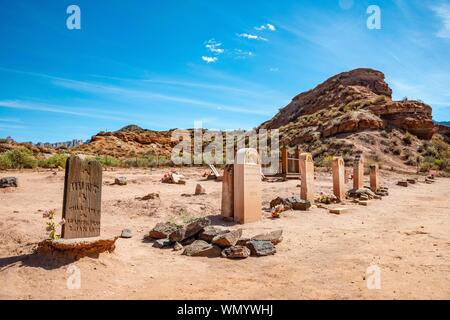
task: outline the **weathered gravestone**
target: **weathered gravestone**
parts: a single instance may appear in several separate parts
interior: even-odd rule
[[[65,179],[63,207],[63,216],[65,223],[62,227],[61,237],[67,239],[95,237],[100,236],[101,204],[102,176],[102,167],[97,161],[83,160],[75,155],[67,159]]]
[[[333,186],[333,192],[339,201],[341,201],[345,200],[345,166],[342,157],[334,157],[333,160],[332,164]]]
[[[355,158],[353,166],[353,189],[360,189],[364,187],[364,160],[363,155],[357,155]]]
[[[245,148],[239,150],[237,153],[234,165],[234,220],[239,223],[243,224],[258,221],[260,220],[262,215],[261,212],[262,203],[261,196],[261,166],[258,153],[254,148]]]
[[[234,177],[233,169],[233,165],[226,165],[223,173],[222,188],[221,211],[223,219],[233,219],[234,215],[234,184],[233,175]]]
[[[314,201],[314,163],[312,157],[310,153],[302,153],[299,158],[299,164],[301,180],[300,193],[300,198],[303,200],[307,200],[313,203]]]
[[[379,166],[376,164],[370,166],[370,187],[373,192],[378,192],[379,188],[380,188],[379,179]]]

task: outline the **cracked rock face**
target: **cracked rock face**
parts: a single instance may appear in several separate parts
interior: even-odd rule
[[[242,229],[237,229],[239,230],[235,230],[222,234],[216,236],[212,239],[212,243],[222,248],[230,247],[235,245],[242,235]]]
[[[273,245],[271,241],[259,240],[252,240],[247,243],[247,247],[250,251],[252,256],[258,256],[258,257],[262,256],[266,256],[275,254],[276,250],[275,246]]]
[[[185,255],[195,257],[208,257],[212,258],[215,257],[219,257],[221,254],[221,250],[218,246],[210,244],[205,241],[201,240],[196,240],[191,244],[184,247],[183,255]]]
[[[233,246],[231,247],[225,248],[222,252],[222,257],[232,259],[243,259],[249,257],[251,253],[249,249],[247,247],[243,246]]]

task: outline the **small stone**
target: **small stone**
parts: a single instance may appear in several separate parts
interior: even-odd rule
[[[175,251],[179,251],[183,249],[184,248],[183,245],[178,242],[177,241],[174,245],[173,250]]]
[[[282,233],[283,235],[283,230],[280,229],[280,230],[271,231],[271,232],[254,236],[251,240],[264,241],[270,241],[275,245],[279,243],[283,240]]]
[[[382,196],[376,194],[376,196],[375,194],[373,198],[377,200],[382,200]]]
[[[119,177],[115,178],[115,182],[114,184],[121,186],[127,185],[127,178],[122,176],[123,177]]]
[[[121,238],[131,238],[132,236],[132,231],[129,229],[123,229],[121,233]]]
[[[230,247],[235,245],[242,235],[242,229],[238,229],[226,233],[215,236],[212,240],[212,243],[222,248]]]
[[[331,208],[333,209],[329,209],[329,211],[330,213],[339,215],[345,213],[349,211],[349,209],[347,208]]]
[[[150,200],[159,199],[160,197],[158,193],[150,193],[142,197],[139,197],[136,199],[144,201]]]
[[[311,206],[311,202],[307,200],[304,200],[297,196],[292,196],[286,198],[278,197],[274,199],[270,202],[270,208],[274,208],[279,205],[283,205],[285,210],[299,210],[304,211],[308,210]]]
[[[397,185],[404,187],[408,187],[408,182],[406,181],[399,181],[398,180]]]
[[[416,184],[416,179],[407,179],[406,181],[411,184]]]
[[[153,247],[162,249],[171,247],[172,246],[172,242],[170,240],[166,238],[167,239],[159,239],[154,242]]]
[[[232,259],[243,259],[249,257],[251,253],[249,249],[247,247],[243,246],[233,246],[231,247],[226,248],[221,252],[222,257]]]
[[[197,184],[196,187],[195,191],[195,195],[201,195],[206,194],[206,190],[204,186],[200,184]]]
[[[186,184],[186,182],[184,176],[180,174],[172,173],[171,177],[173,182],[173,183],[178,184]]]
[[[0,179],[0,188],[17,187],[18,187],[18,181],[16,177],[5,177]]]
[[[207,242],[211,242],[212,241],[214,237],[230,232],[229,230],[224,229],[220,229],[216,227],[212,226],[206,226],[203,231],[199,234],[198,238]]]
[[[271,255],[275,254],[276,250],[275,246],[273,245],[271,241],[264,241],[252,240],[247,243],[247,247],[250,251],[252,256],[264,256]]]
[[[184,247],[183,255],[191,256],[196,257],[218,257],[221,255],[221,251],[220,247],[210,244],[202,240],[196,240],[191,244],[187,246]]]
[[[164,223],[159,223],[150,231],[149,236],[150,238],[157,239],[161,239],[168,238],[170,234],[174,232],[180,228],[180,226],[170,222],[166,222]]]
[[[184,226],[180,227],[169,235],[169,239],[173,242],[179,242],[183,240],[194,236],[200,232],[211,223],[209,219],[205,217],[201,217],[203,218],[199,218]]]

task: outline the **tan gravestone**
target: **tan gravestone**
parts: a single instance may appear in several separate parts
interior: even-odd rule
[[[94,237],[100,236],[101,204],[102,176],[102,167],[97,161],[83,160],[77,156],[73,156],[67,159],[64,189],[63,212],[63,216],[65,223],[62,227],[62,238],[68,239]]]
[[[353,188],[356,189],[360,189],[364,187],[364,159],[362,155],[359,155],[355,157],[355,158],[353,166]]]
[[[370,187],[373,192],[377,192],[378,191],[380,186],[379,183],[379,168],[378,164],[375,164],[370,166]]]
[[[237,152],[234,168],[234,220],[239,223],[244,224],[258,221],[262,218],[261,181],[261,166],[258,153],[255,149],[249,148],[241,149]]]
[[[333,186],[333,192],[339,201],[343,201],[345,198],[345,166],[342,157],[334,157],[333,160],[332,164]]]
[[[233,219],[234,215],[234,187],[233,176],[234,178],[233,169],[233,165],[226,165],[224,169],[223,175],[222,188],[221,211],[223,218],[228,219]]]
[[[299,164],[301,181],[300,196],[302,200],[309,200],[312,204],[314,201],[314,163],[312,157],[310,153],[301,153],[299,159]]]

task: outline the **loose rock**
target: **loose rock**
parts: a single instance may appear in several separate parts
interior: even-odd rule
[[[121,233],[121,238],[131,238],[132,236],[132,231],[129,229],[123,229]]]
[[[181,227],[173,223],[167,222],[164,223],[159,223],[150,231],[149,236],[150,238],[157,239],[161,239],[168,238],[170,234],[174,232],[179,228]]]
[[[184,226],[180,227],[169,235],[169,239],[173,242],[179,242],[183,241],[183,240],[194,236],[200,232],[211,223],[209,219],[205,217],[201,217],[203,218],[199,218]]]
[[[397,185],[404,187],[408,187],[408,182],[406,181],[399,181],[398,180]]]
[[[301,199],[300,197],[296,196],[292,196],[286,198],[278,197],[270,202],[270,208],[274,208],[279,205],[283,205],[285,210],[300,210],[304,211],[308,210],[311,206],[311,205],[310,201]]]
[[[184,248],[183,245],[178,242],[177,241],[174,245],[173,250],[175,251],[179,251],[183,249]]]
[[[247,247],[250,251],[252,256],[264,256],[271,255],[275,254],[276,250],[275,246],[273,245],[271,241],[266,241],[252,240],[247,243]]]
[[[206,226],[203,231],[199,234],[198,238],[207,242],[211,242],[212,241],[214,237],[230,232],[229,230],[224,229],[220,229],[216,227],[212,226]]]
[[[115,183],[113,184],[121,186],[127,185],[127,178],[125,177],[118,177],[116,178],[115,179]]]
[[[197,184],[196,187],[195,191],[195,195],[201,195],[206,194],[206,190],[204,186],[200,184]]]
[[[221,255],[221,251],[220,247],[208,243],[202,240],[196,240],[191,244],[185,247],[184,250],[183,255],[191,256],[196,257],[218,257]]]
[[[249,249],[247,247],[243,246],[233,246],[231,247],[226,248],[221,252],[222,257],[232,259],[243,259],[249,257],[251,253]]]
[[[154,242],[153,247],[162,249],[171,247],[172,246],[172,242],[170,240],[166,238],[167,239],[159,239]]]
[[[235,245],[242,235],[242,231],[243,230],[239,229],[238,230],[234,230],[227,233],[215,236],[212,240],[212,243],[222,248],[230,247]]]
[[[0,179],[0,188],[17,187],[18,187],[18,181],[16,177],[5,177]]]
[[[251,238],[253,239],[250,240],[265,241],[270,241],[275,245],[279,243],[283,240],[282,233],[283,235],[283,230],[276,230],[268,233],[262,234],[257,235]]]

